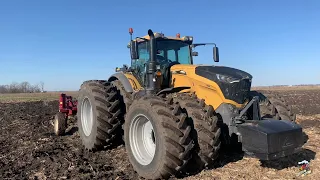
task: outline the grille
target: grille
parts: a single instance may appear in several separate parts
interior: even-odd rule
[[[243,79],[238,82],[234,83],[221,83],[222,91],[226,99],[232,100],[240,104],[242,104],[248,99],[251,86],[251,81],[248,79]]]

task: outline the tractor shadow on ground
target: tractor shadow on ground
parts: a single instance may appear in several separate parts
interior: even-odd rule
[[[206,170],[210,170],[223,167],[224,166],[230,163],[239,161],[239,160],[243,159],[244,155],[245,155],[243,151],[241,149],[241,145],[237,145],[239,144],[235,145],[232,145],[232,147],[228,146],[226,147],[221,147],[219,154],[219,156],[216,161],[215,163],[208,167],[207,168],[197,167],[193,164],[199,164],[195,162],[198,161],[200,161],[200,157],[197,156],[191,160],[187,166],[188,166],[187,170],[188,174],[182,177],[182,178],[195,175],[200,173],[201,171]]]
[[[214,169],[223,167],[228,164],[234,162],[238,162],[236,161],[242,160],[245,155],[245,154],[242,150],[242,145],[239,143],[237,144],[224,147],[221,147],[219,157],[216,162],[216,163],[212,165],[213,166],[208,168],[213,169]]]
[[[309,162],[314,159],[316,154],[314,151],[307,149],[302,148],[301,152],[285,157],[276,160],[268,161],[260,161],[262,167],[272,168],[278,170],[280,170],[291,167],[299,167],[298,162],[305,160],[306,160]]]
[[[201,171],[206,170],[211,170],[219,168],[223,168],[226,165],[230,163],[236,162],[241,160],[245,157],[249,157],[250,159],[250,156],[248,156],[243,152],[241,147],[241,143],[240,143],[236,145],[232,145],[232,147],[221,147],[218,159],[216,161],[213,165],[205,169],[198,167],[192,166],[192,164],[195,164],[194,160],[189,163],[190,164],[187,170],[189,173],[187,174],[180,178],[182,178],[195,175],[200,173]],[[299,167],[298,162],[305,160],[309,161],[309,162],[314,159],[315,159],[316,153],[313,151],[308,149],[302,148],[303,149],[299,152],[295,154],[281,158],[276,160],[268,161],[261,161],[260,159],[261,165],[261,167],[271,168],[273,169],[280,170],[291,167]]]

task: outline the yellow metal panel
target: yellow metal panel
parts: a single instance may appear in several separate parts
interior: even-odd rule
[[[143,88],[136,78],[134,76],[132,73],[124,73],[124,74],[128,79],[134,91],[137,91],[143,89]]]
[[[205,99],[206,104],[211,105],[216,109],[218,107],[223,103],[228,103],[234,105],[239,108],[243,107],[244,105],[236,103],[236,102],[225,98],[220,88],[216,82],[215,84],[215,82],[195,74],[195,69],[198,65],[184,65],[178,64],[180,65],[176,65],[172,66],[171,70],[172,74],[172,82],[171,82],[173,87],[185,86],[189,86],[191,88],[188,90],[183,91],[186,92],[195,92],[196,95],[201,99]]]

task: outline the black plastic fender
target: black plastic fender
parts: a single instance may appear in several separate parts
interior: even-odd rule
[[[131,93],[133,92],[133,89],[128,79],[123,73],[119,72],[117,73],[116,73],[110,76],[111,77],[107,80],[110,82],[116,79],[118,79],[122,84],[126,91],[126,92]]]
[[[179,92],[185,89],[190,89],[190,87],[184,86],[180,87],[175,87],[167,88],[163,89],[157,93],[157,96],[163,94],[171,93],[178,92]]]

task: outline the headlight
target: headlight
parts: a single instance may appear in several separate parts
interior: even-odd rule
[[[240,81],[241,80],[233,77],[232,77],[224,75],[218,74],[216,74],[217,79],[222,82],[229,83],[235,83]]]

